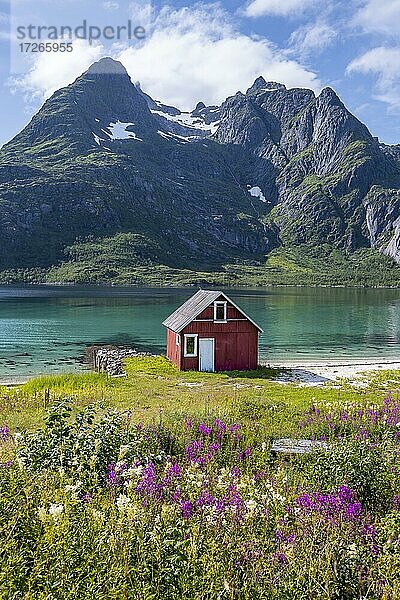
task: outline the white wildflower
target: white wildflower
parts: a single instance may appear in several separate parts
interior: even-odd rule
[[[122,512],[126,511],[131,503],[131,499],[127,496],[123,494],[120,494],[117,499],[116,503],[118,510]]]
[[[122,460],[128,453],[131,448],[129,445],[130,444],[124,444],[126,445],[120,447],[118,455],[118,460]]]
[[[126,476],[127,474],[128,478],[136,477],[140,477],[141,476],[143,471],[143,466],[141,465],[139,465],[135,467],[132,467],[126,471]]]
[[[78,489],[76,485],[66,485],[64,489],[66,493],[67,492],[74,492]]]
[[[256,510],[257,506],[258,506],[256,501],[253,499],[251,499],[246,502],[246,507],[249,513],[251,514]]]
[[[347,548],[347,553],[352,557],[356,556],[357,552],[357,547],[355,543],[351,543]]]
[[[54,520],[57,520],[63,512],[64,508],[63,504],[58,504],[54,503],[50,505],[48,513],[53,517]]]
[[[94,519],[96,521],[102,522],[104,518],[104,514],[99,510],[95,509],[92,509],[91,512]]]

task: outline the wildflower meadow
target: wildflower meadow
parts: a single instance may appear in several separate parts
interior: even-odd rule
[[[0,598],[10,600],[108,600],[327,599],[347,600],[366,599],[394,600],[400,597],[400,398],[387,392],[374,403],[342,399],[332,406],[312,403],[302,411],[294,425],[298,438],[325,442],[306,454],[293,455],[271,451],[272,438],[248,419],[238,420],[233,413],[211,410],[195,415],[161,415],[149,423],[140,422],[132,411],[89,404],[78,412],[72,399],[54,399],[47,408],[45,420],[39,428],[15,432],[4,423],[0,430],[0,535],[1,541]]]

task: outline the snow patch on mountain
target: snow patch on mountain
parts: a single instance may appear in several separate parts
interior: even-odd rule
[[[262,202],[266,203],[268,202],[265,197],[260,187],[258,186],[252,186],[248,185],[248,191],[252,197],[256,197],[260,199]]]
[[[158,129],[157,134],[164,138],[171,140],[171,139],[180,143],[188,143],[189,139],[185,137],[175,134],[168,132],[164,132]]]
[[[126,123],[119,121],[115,123],[110,123],[107,128],[112,132],[108,134],[112,140],[133,139],[140,141],[144,141],[136,135],[133,131],[127,131],[127,127],[134,126],[134,123]]]
[[[195,116],[188,112],[182,112],[176,115],[172,115],[165,112],[156,110],[151,110],[152,114],[156,115],[170,121],[191,129],[205,131],[211,134],[215,133],[218,128],[220,121],[214,121],[210,123],[206,123],[201,117]]]
[[[138,137],[133,131],[127,131],[127,128],[134,125],[134,123],[126,123],[119,121],[115,123],[111,123],[105,128],[100,129],[108,138],[102,138],[93,132],[92,134],[96,143],[100,146],[102,142],[127,139],[133,139],[137,141],[143,141],[143,139]]]

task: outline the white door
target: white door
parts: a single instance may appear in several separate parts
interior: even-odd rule
[[[214,372],[214,338],[199,338],[199,370],[207,372]]]

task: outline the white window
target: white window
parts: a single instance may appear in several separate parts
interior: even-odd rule
[[[181,336],[178,334],[176,334],[176,345],[179,346],[180,346],[181,340]]]
[[[218,302],[214,302],[214,322],[226,322],[227,320],[227,302],[225,301],[216,301]]]
[[[184,356],[187,357],[197,357],[197,349],[198,335],[196,334],[185,334],[184,337]]]

